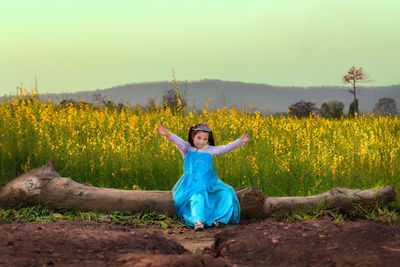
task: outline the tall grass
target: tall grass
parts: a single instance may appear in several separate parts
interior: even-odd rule
[[[185,139],[190,126],[200,122],[207,122],[213,130],[217,146],[236,140],[242,133],[247,133],[253,138],[245,146],[222,156],[215,157],[214,161],[221,179],[234,187],[259,186],[268,196],[310,195],[328,190],[335,186],[344,186],[352,188],[366,188],[391,184],[400,187],[400,117],[383,117],[359,116],[337,120],[330,120],[312,116],[305,119],[265,116],[256,111],[241,111],[235,108],[222,107],[210,112],[207,103],[201,112],[174,112],[169,109],[156,108],[148,112],[128,107],[121,110],[105,108],[96,109],[83,103],[78,106],[57,106],[49,99],[46,103],[38,101],[37,92],[26,92],[20,96],[0,105],[0,184],[4,184],[21,174],[44,164],[50,159],[54,160],[56,169],[63,177],[70,177],[79,182],[87,182],[97,186],[130,189],[147,189],[170,190],[182,174],[182,156],[176,148],[155,132],[156,126],[161,122],[172,132]]]

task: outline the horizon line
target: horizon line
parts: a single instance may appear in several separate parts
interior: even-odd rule
[[[241,83],[246,84],[261,85],[278,88],[297,88],[302,89],[323,88],[335,87],[346,88],[352,88],[348,85],[309,85],[305,86],[297,85],[273,85],[266,83],[255,82],[251,82],[235,80],[225,80],[214,78],[213,79],[209,78],[205,78],[197,80],[177,80],[178,83],[183,83],[185,82],[192,83],[208,81],[229,82],[234,83]],[[171,80],[158,80],[154,81],[150,81],[134,82],[116,85],[106,88],[100,88],[94,89],[64,92],[63,91],[59,92],[51,92],[47,91],[43,94],[73,94],[87,92],[99,91],[103,91],[112,89],[123,86],[130,85],[149,84],[170,83],[174,82]],[[364,83],[360,82],[362,83],[356,87],[359,88],[364,88],[387,87],[393,87],[400,86],[400,83],[396,84],[384,85],[376,85],[368,86]],[[17,88],[24,88],[23,86],[21,87],[17,86]],[[37,86],[38,90],[40,90],[40,86]],[[34,90],[35,88],[29,89]],[[5,97],[4,96],[0,96],[1,97]]]

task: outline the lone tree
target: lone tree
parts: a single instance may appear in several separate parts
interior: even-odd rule
[[[350,68],[350,69],[342,78],[343,83],[347,84],[349,83],[353,86],[353,90],[349,90],[349,91],[352,95],[353,93],[354,99],[350,106],[349,111],[349,115],[354,115],[355,112],[359,112],[358,106],[357,93],[357,83],[362,82],[369,82],[372,80],[367,80],[369,77],[364,71],[362,67],[358,68],[357,70],[354,66]]]
[[[314,103],[301,100],[301,101],[298,102],[289,106],[289,115],[291,116],[295,116],[299,118],[308,117],[310,114],[315,113],[319,110],[318,109],[315,105]]]
[[[330,118],[339,119],[343,116],[344,105],[342,102],[338,101],[331,101],[327,103],[325,102],[323,103],[320,109],[320,113],[322,117],[326,118]]]
[[[390,115],[393,116],[397,114],[397,109],[395,100],[392,98],[380,98],[376,104],[376,105],[373,111],[374,114],[386,116]]]

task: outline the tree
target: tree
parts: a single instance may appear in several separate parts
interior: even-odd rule
[[[323,103],[320,109],[320,113],[322,117],[326,118],[330,118],[339,119],[343,116],[344,105],[342,102],[338,101],[331,101],[327,103],[325,102]]]
[[[392,98],[380,98],[376,104],[376,105],[373,111],[374,114],[386,116],[390,115],[393,116],[397,114],[398,112],[395,100]]]
[[[358,99],[356,99],[350,104],[349,109],[348,116],[354,116],[355,113],[358,113],[359,110],[358,105]]]
[[[108,100],[107,100],[106,96],[103,95],[97,92],[96,92],[92,94],[96,107],[102,107],[106,105]]]
[[[166,91],[163,96],[162,99],[163,106],[167,106],[173,109],[177,109],[178,105],[180,100],[181,106],[185,106],[186,105],[186,101],[180,96],[182,95],[177,95],[177,93],[175,89],[171,89],[167,91]]]
[[[172,71],[173,73],[173,88],[165,92],[162,98],[162,103],[164,107],[167,106],[175,110],[179,111],[183,109],[186,105],[186,101],[183,96],[180,92],[179,88],[178,83],[175,77],[174,71]]]
[[[347,84],[349,83],[353,86],[353,90],[349,90],[349,91],[352,95],[353,93],[354,99],[352,103],[354,103],[353,106],[355,108],[355,112],[359,112],[358,107],[358,101],[356,101],[357,97],[357,83],[362,82],[369,82],[372,80],[367,80],[369,76],[365,73],[362,67],[358,68],[357,70],[354,66],[350,68],[350,69],[342,78],[343,83]],[[349,114],[351,115],[355,113],[350,114],[350,110],[349,109]]]
[[[289,106],[289,115],[291,116],[295,116],[299,118],[307,117],[311,115],[309,114],[316,113],[318,110],[314,103],[301,100],[301,101],[298,102]]]

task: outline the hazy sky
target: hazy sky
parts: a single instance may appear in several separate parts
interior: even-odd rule
[[[284,85],[312,86],[329,85],[342,85],[341,78],[351,66],[363,67],[373,81],[370,85],[385,85],[400,84],[400,0],[239,0],[205,0],[201,1],[179,0],[78,0],[58,1],[50,0],[0,1],[0,95],[15,93],[15,87],[21,85],[28,89],[34,87],[34,76],[38,77],[39,92],[71,92],[106,88],[122,84],[149,81],[172,80],[171,68],[174,68],[178,80],[218,79]]]

